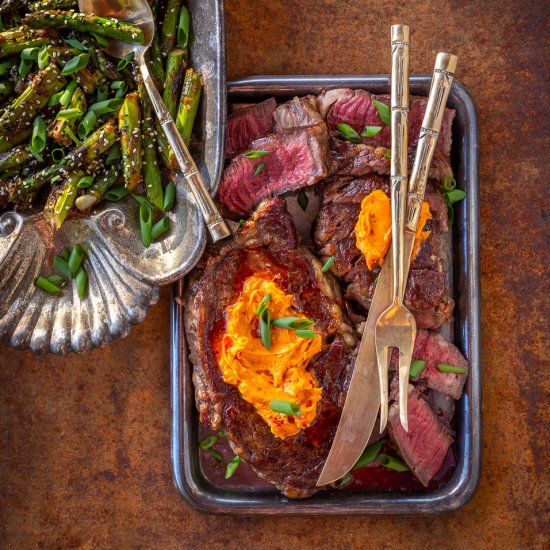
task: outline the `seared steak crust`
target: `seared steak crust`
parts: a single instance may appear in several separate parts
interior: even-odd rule
[[[281,199],[273,198],[263,202],[232,242],[219,250],[210,254],[202,271],[197,273],[186,295],[185,324],[196,391],[196,399],[201,421],[215,429],[223,428],[235,453],[289,497],[306,497],[317,491],[315,484],[330,448],[342,407],[353,361],[353,350],[356,340],[353,332],[344,319],[339,304],[339,291],[321,271],[321,264],[308,252],[300,247],[292,221]],[[244,400],[236,387],[225,383],[216,356],[219,340],[224,331],[224,312],[237,298],[246,277],[255,273],[262,273],[274,279],[286,292],[294,295],[296,308],[316,323],[316,329],[323,334],[323,349],[309,366],[324,393],[316,417],[310,427],[293,436],[282,439],[276,438],[252,405]]]

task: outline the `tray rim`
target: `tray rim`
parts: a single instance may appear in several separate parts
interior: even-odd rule
[[[464,148],[461,183],[468,191],[468,201],[459,209],[455,224],[463,228],[463,235],[459,242],[453,270],[461,262],[463,270],[455,281],[454,289],[465,285],[465,311],[460,311],[464,321],[457,324],[455,331],[460,348],[468,350],[470,369],[467,392],[460,400],[457,411],[462,429],[457,436],[457,467],[450,481],[441,488],[431,491],[395,493],[365,492],[320,494],[305,500],[291,500],[279,494],[270,494],[268,500],[261,494],[244,494],[240,491],[225,491],[222,497],[208,483],[197,476],[198,464],[196,453],[183,451],[196,447],[196,426],[191,425],[194,412],[194,388],[184,387],[187,359],[183,329],[182,307],[176,299],[183,288],[183,280],[173,285],[171,305],[171,409],[172,416],[171,453],[173,478],[176,488],[188,504],[203,512],[242,515],[273,515],[277,514],[322,515],[434,515],[456,510],[471,500],[479,484],[481,473],[481,351],[479,240],[479,141],[477,112],[472,98],[462,83],[454,80],[449,102],[464,116],[463,140]],[[390,75],[263,75],[245,78],[227,83],[228,98],[232,93],[262,95],[272,92],[299,95],[319,88],[350,87],[364,87],[379,91],[390,86]],[[411,75],[411,92],[416,88],[429,86],[431,75]]]

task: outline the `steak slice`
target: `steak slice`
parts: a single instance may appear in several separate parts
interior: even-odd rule
[[[409,386],[408,405],[408,433],[403,429],[399,417],[399,407],[396,401],[391,404],[388,414],[388,423],[390,436],[397,447],[405,462],[424,486],[428,486],[429,481],[437,474],[444,462],[453,439],[437,416],[432,410],[420,392]]]
[[[362,89],[341,88],[325,92],[319,96],[319,102],[321,114],[326,114],[326,120],[330,130],[336,130],[339,123],[346,123],[360,133],[365,126],[381,126],[382,130],[375,136],[370,138],[362,138],[364,143],[374,146],[382,146],[387,148],[391,147],[391,128],[380,121],[377,108],[373,101],[374,99],[389,106],[391,98],[387,95],[374,95]],[[424,115],[427,107],[428,99],[424,97],[411,96],[409,102],[408,124],[409,128],[409,146],[415,148],[417,145]],[[451,128],[456,111],[447,108],[444,115],[438,140],[435,148],[449,158],[452,141]]]
[[[218,194],[220,200],[235,214],[244,215],[262,200],[270,196],[277,195],[303,187],[313,185],[328,175],[331,169],[331,159],[329,153],[327,132],[325,122],[313,126],[288,130],[252,141],[250,148],[254,150],[268,151],[266,155],[251,160],[243,155],[236,156],[225,170]]]
[[[274,122],[274,131],[278,132],[289,129],[314,125],[324,121],[318,111],[317,96],[311,95],[302,97],[295,97],[291,100],[279,106],[273,114]]]
[[[230,158],[239,153],[245,150],[252,141],[273,132],[273,114],[277,106],[276,100],[272,97],[262,102],[248,107],[239,109],[227,117],[227,123],[225,141],[225,154],[226,158]]]
[[[355,335],[344,319],[339,303],[339,291],[322,272],[320,262],[299,245],[294,226],[281,198],[272,198],[263,202],[233,240],[218,251],[211,252],[202,271],[196,271],[186,294],[185,326],[196,392],[196,402],[202,423],[216,429],[223,429],[233,450],[261,476],[269,480],[288,497],[297,498],[309,496],[317,491],[316,483],[332,442],[345,398],[345,393],[354,359]],[[297,434],[283,439],[276,438],[253,405],[243,399],[237,387],[224,382],[217,358],[220,343],[225,327],[225,309],[235,302],[247,276],[259,273],[273,277],[285,292],[294,296],[294,307],[316,322],[316,328],[323,336],[322,352],[308,366],[323,391],[315,419],[311,425]]]

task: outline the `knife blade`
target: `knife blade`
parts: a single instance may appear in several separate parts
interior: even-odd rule
[[[371,436],[376,420],[380,404],[380,395],[375,345],[375,328],[377,319],[391,301],[392,289],[392,252],[391,245],[380,273],[365,325],[346,399],[335,437],[317,484],[321,486],[338,481],[351,470],[363,452]],[[457,56],[440,52],[436,59],[427,107],[423,122],[413,168],[409,182],[407,220],[404,243],[404,278],[408,276],[416,229],[423,200],[429,170],[449,93],[457,63]]]

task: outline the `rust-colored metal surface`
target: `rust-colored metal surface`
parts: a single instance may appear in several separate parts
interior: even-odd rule
[[[143,324],[135,327],[127,338],[83,356],[39,357],[0,346],[0,548],[225,548],[542,548],[550,544],[548,440],[550,385],[548,381],[548,267],[547,207],[550,139],[548,7],[538,0],[383,2],[332,0],[226,0],[228,78],[265,73],[387,73],[391,57],[388,46],[390,23],[403,22],[412,26],[411,71],[429,73],[436,52],[443,49],[459,55],[458,77],[478,103],[481,137],[481,171],[484,433],[483,477],[478,493],[467,507],[447,516],[431,518],[241,518],[205,516],[187,507],[172,486],[169,457],[169,292],[166,288]]]

